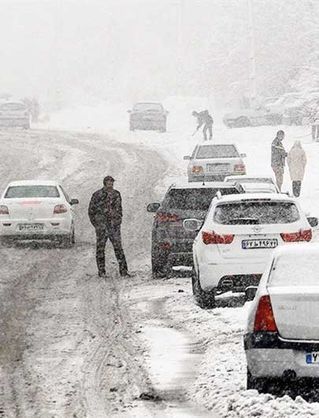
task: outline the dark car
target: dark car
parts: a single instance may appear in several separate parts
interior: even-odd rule
[[[128,111],[130,114],[130,130],[134,131],[134,130],[138,129],[145,130],[157,130],[162,132],[166,132],[167,117],[168,113],[164,108],[161,103],[136,103],[133,107],[133,109]]]
[[[178,185],[174,184],[170,186],[164,197],[162,203],[150,203],[147,208],[148,212],[156,212],[154,219],[152,231],[152,246],[151,253],[153,278],[163,277],[170,273],[173,266],[193,266],[192,249],[193,242],[198,232],[186,231],[183,227],[183,220],[191,218],[199,219],[204,221],[211,202],[218,192],[224,195],[243,193],[244,191],[241,185],[236,183],[214,182],[208,182],[204,184],[187,183]]]

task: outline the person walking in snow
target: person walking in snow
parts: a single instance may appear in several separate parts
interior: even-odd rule
[[[209,114],[208,110],[205,110],[200,112],[194,111],[193,110],[192,115],[197,118],[197,126],[196,130],[194,134],[203,126],[203,132],[204,140],[207,141],[207,131],[209,135],[209,140],[212,140],[213,134],[212,129],[213,123],[213,119],[211,115]]]
[[[96,259],[99,277],[105,277],[105,248],[107,240],[110,239],[114,249],[115,255],[118,261],[120,273],[121,276],[129,276],[127,264],[121,241],[122,206],[122,201],[120,192],[114,189],[114,178],[110,176],[106,176],[103,181],[103,188],[97,191],[92,195],[89,206],[88,213],[91,224],[94,226],[96,234]]]
[[[293,194],[296,198],[300,196],[301,187],[304,176],[307,159],[306,154],[302,146],[300,141],[296,141],[288,154],[287,161],[291,179],[292,181],[292,186]]]
[[[285,132],[281,130],[277,132],[276,138],[273,141],[271,147],[271,166],[274,172],[276,180],[277,185],[280,191],[282,187],[283,181],[285,164],[285,160],[287,156],[285,149],[282,143],[285,136]]]

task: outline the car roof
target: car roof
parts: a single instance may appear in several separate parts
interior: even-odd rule
[[[135,105],[133,106],[140,104],[145,104],[154,105],[154,104],[158,105],[162,105],[162,103],[160,102],[137,102],[133,104]]]
[[[225,180],[228,179],[237,179],[239,183],[241,179],[272,179],[273,181],[273,177],[272,176],[268,174],[269,175],[244,175],[236,176],[234,175],[226,176]]]
[[[13,181],[8,184],[8,187],[15,186],[28,186],[32,185],[51,186],[57,186],[58,184],[58,182],[53,180],[23,180],[19,181]]]
[[[218,146],[222,146],[220,145],[227,146],[234,146],[236,149],[237,147],[235,143],[231,143],[215,142],[214,140],[214,143],[207,143],[207,141],[202,141],[204,142],[201,142],[196,145],[197,147],[202,146],[213,146],[211,147]]]
[[[217,201],[222,203],[225,202],[233,202],[244,201],[255,200],[253,201],[259,200],[284,201],[295,202],[297,201],[293,198],[285,194],[277,193],[239,193],[241,194],[236,194],[223,196]]]
[[[175,183],[171,184],[170,189],[199,189],[216,188],[214,189],[221,188],[233,188],[237,186],[236,182],[232,183],[228,182],[229,183],[218,181],[220,182],[185,182],[187,181],[183,182]]]

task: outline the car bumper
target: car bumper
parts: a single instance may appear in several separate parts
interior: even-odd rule
[[[59,219],[41,220],[41,219],[33,222],[29,222],[24,220],[15,221],[9,220],[0,220],[0,237],[4,237],[14,239],[50,239],[47,237],[53,237],[70,234],[71,230],[71,221],[67,219]],[[20,227],[21,224],[26,224],[30,225],[37,224],[43,225],[42,230],[35,230],[31,228],[28,230],[21,230]]]
[[[308,364],[306,358],[307,354],[313,352],[319,352],[319,342],[305,342],[285,340],[280,337],[275,333],[252,333],[244,335],[244,344],[248,368],[253,377],[283,377],[288,372],[294,372],[297,378],[319,378],[319,364]]]
[[[244,292],[247,287],[253,285],[258,285],[260,279],[265,267],[265,262],[259,263],[247,263],[247,261],[239,263],[233,263],[229,260],[223,260],[223,263],[201,263],[199,270],[199,275],[201,288],[205,291],[211,291],[214,287],[223,291],[230,290],[237,292]]]

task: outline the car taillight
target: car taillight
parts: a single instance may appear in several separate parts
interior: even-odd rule
[[[0,215],[9,215],[9,211],[8,207],[4,205],[0,205]]]
[[[271,302],[269,295],[264,295],[259,300],[254,323],[254,332],[264,331],[271,332],[278,332],[277,326],[275,320],[272,307]]]
[[[201,166],[193,166],[192,168],[192,172],[196,174],[202,173],[203,171],[203,167]]]
[[[59,214],[66,213],[68,211],[67,207],[63,204],[59,204],[54,207],[54,214]]]
[[[246,168],[244,164],[237,164],[234,166],[234,170],[235,172],[246,173]]]
[[[306,230],[301,230],[297,232],[291,233],[282,233],[280,234],[283,241],[288,242],[292,242],[311,241],[312,237],[312,230],[310,229]]]
[[[174,214],[166,213],[162,212],[158,212],[155,217],[155,221],[156,221],[160,223],[171,222],[176,222],[180,220],[180,218],[178,215]]]
[[[216,234],[216,233],[212,231],[213,232],[202,231],[202,239],[205,245],[214,244],[230,244],[233,242],[234,236],[235,235],[230,234],[222,235]]]

